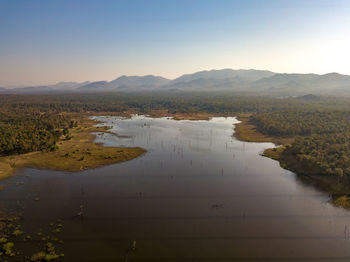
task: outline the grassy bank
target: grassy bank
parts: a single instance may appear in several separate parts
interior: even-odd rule
[[[279,137],[267,136],[259,132],[256,127],[250,120],[250,118],[251,114],[247,113],[240,113],[238,114],[237,115],[237,119],[242,122],[240,123],[235,125],[235,131],[234,136],[238,139],[242,141],[251,142],[271,142],[277,145],[282,145],[292,143],[294,139],[289,137]]]
[[[25,154],[2,157],[0,157],[0,179],[5,178],[13,174],[16,169],[28,167],[62,171],[70,171],[72,172],[95,168],[105,165],[127,161],[137,157],[145,153],[144,149],[138,147],[134,148],[104,147],[99,144],[94,143],[95,135],[91,133],[94,132],[115,133],[108,131],[109,127],[95,127],[96,122],[85,117],[79,116],[75,116],[75,118],[79,123],[77,127],[70,129],[69,139],[62,137],[58,143],[58,149],[51,152],[34,152]]]

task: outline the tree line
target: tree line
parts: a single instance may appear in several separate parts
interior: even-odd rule
[[[0,113],[0,155],[4,156],[5,155],[19,154],[37,151],[51,151],[57,148],[56,144],[60,136],[67,133],[68,128],[73,126],[71,118],[70,117],[57,113],[43,112],[33,109],[29,110],[18,110],[15,112],[7,111],[3,109]]]
[[[308,136],[314,134],[329,134],[346,132],[350,132],[350,109],[345,109],[341,110],[325,109],[305,110],[302,108],[294,110],[285,110],[270,112],[260,112],[255,114],[251,117],[251,121],[255,124],[260,132],[264,134],[278,136],[295,136],[299,135],[304,136]]]

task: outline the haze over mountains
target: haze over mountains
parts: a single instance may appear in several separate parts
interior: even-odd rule
[[[241,70],[224,69],[220,70],[201,71],[191,74],[186,74],[173,80],[168,79],[158,76],[149,75],[143,76],[122,76],[109,82],[108,81],[86,82],[81,83],[69,82],[62,82],[54,85],[42,86],[33,86],[21,88],[7,89],[0,89],[0,93],[27,93],[50,92],[73,92],[128,91],[132,92],[139,91],[177,91],[227,91],[256,94],[281,95],[287,95],[324,94],[341,95],[345,94],[350,95],[350,76],[336,73],[331,73],[322,75],[314,74],[284,74],[263,70]]]
[[[86,85],[91,82],[86,81],[86,82],[79,83],[75,82],[60,82],[53,85],[49,85],[31,86],[25,87],[5,88],[1,88],[0,86],[0,92],[11,93],[33,93],[42,92],[67,91],[71,91],[75,90],[80,87]]]

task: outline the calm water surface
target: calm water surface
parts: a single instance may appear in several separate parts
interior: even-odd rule
[[[63,218],[64,229],[60,236],[64,241],[62,248],[65,254],[64,261],[294,261],[350,261],[350,212],[334,207],[328,203],[329,196],[299,182],[294,174],[281,168],[276,161],[260,156],[262,150],[274,146],[269,143],[251,143],[241,142],[232,137],[235,118],[214,118],[209,121],[177,121],[166,118],[155,119],[142,116],[135,116],[130,119],[115,117],[95,117],[106,125],[113,126],[112,130],[130,138],[121,138],[108,134],[98,134],[96,141],[108,146],[139,146],[149,150],[145,155],[131,161],[77,173],[56,172],[44,170],[27,169],[17,172],[16,176],[2,182],[10,184],[0,194],[0,205],[7,207],[15,206],[18,201],[24,205],[23,229],[34,232],[58,218]],[[82,204],[84,208],[84,220],[75,217]],[[32,244],[21,243],[23,249],[32,250]],[[129,252],[132,243],[136,243],[136,252]],[[32,201],[38,194],[41,201]],[[21,181],[25,183],[19,186],[14,184]]]

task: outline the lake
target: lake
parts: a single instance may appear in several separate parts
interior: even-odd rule
[[[0,203],[2,208],[14,209],[18,205],[24,205],[23,230],[34,234],[39,230],[46,231],[51,222],[62,218],[63,230],[59,235],[64,242],[57,247],[65,253],[64,261],[350,261],[350,212],[333,206],[329,202],[329,196],[300,182],[295,174],[281,168],[278,162],[262,156],[263,150],[275,146],[270,143],[251,143],[238,141],[232,136],[234,124],[239,122],[234,118],[215,117],[208,121],[178,121],[168,118],[154,118],[142,116],[134,116],[130,119],[118,117],[93,117],[112,127],[112,131],[127,137],[120,137],[110,134],[97,134],[96,142],[102,143],[106,146],[140,146],[149,151],[135,160],[76,173],[29,169],[18,171],[14,177],[1,182],[9,185],[0,192]],[[25,252],[33,252],[35,248],[33,243],[22,242],[18,245]],[[83,219],[77,216],[81,210],[84,214]],[[34,201],[35,197],[40,197],[40,201]]]

